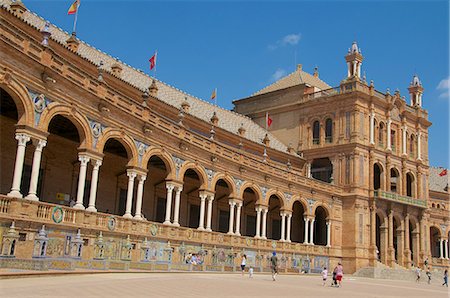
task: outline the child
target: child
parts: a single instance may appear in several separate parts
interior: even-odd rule
[[[325,266],[322,272],[321,271],[323,282],[323,286],[325,286],[327,280],[328,272],[326,267]]]
[[[416,282],[418,282],[419,284],[420,280],[420,274],[421,276],[420,272],[420,268],[417,266],[415,271],[416,275]]]
[[[430,269],[428,266],[426,273],[426,274],[428,278],[428,284],[432,283],[431,282],[431,274]]]
[[[249,268],[249,278],[253,278],[253,270],[254,270],[252,266]]]

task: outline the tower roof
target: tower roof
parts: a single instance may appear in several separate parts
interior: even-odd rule
[[[279,90],[299,85],[304,84],[311,86],[316,87],[322,90],[333,88],[323,81],[317,76],[312,75],[302,70],[302,66],[303,65],[299,64],[296,70],[288,75],[271,84],[256,92],[251,96],[259,95]]]
[[[350,50],[349,49],[349,53],[353,54],[354,53],[361,53],[360,49],[359,49],[356,41],[355,40],[352,44],[352,46]]]
[[[420,83],[419,77],[415,74],[413,77],[411,84],[411,86],[422,86],[421,81]]]

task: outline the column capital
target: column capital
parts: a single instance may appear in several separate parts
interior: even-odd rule
[[[140,183],[142,183],[146,180],[147,176],[145,175],[141,175],[143,174],[139,175],[138,174],[138,179]]]
[[[102,160],[98,159],[92,159],[91,162],[94,167],[94,168],[98,169],[102,164]]]
[[[89,161],[90,161],[90,157],[86,155],[80,154],[79,153],[78,158],[79,162],[80,160],[81,166],[86,166]]]
[[[210,191],[202,189],[203,190],[199,190],[199,196],[202,197],[200,196],[205,196],[205,198],[206,198],[212,195],[213,197],[214,195],[214,193]]]
[[[31,137],[27,134],[23,133],[16,133],[15,138],[18,142],[18,145],[21,146],[25,146],[28,141],[30,141]]]
[[[127,170],[127,175],[129,178],[129,180],[134,180],[136,177],[138,173],[136,171],[132,170]]]
[[[33,144],[35,145],[36,149],[36,151],[42,151],[45,146],[46,146],[47,142],[46,140],[40,139],[33,139]]]
[[[229,205],[234,207],[236,205],[236,201],[233,199],[229,199],[228,204],[229,202]]]

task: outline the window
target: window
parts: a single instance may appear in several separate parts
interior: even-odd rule
[[[414,135],[411,135],[409,142],[409,156],[412,158],[414,158],[415,154],[415,140]]]
[[[396,151],[396,132],[395,130],[391,130],[391,145],[392,151]]]
[[[332,134],[333,126],[332,119],[328,118],[327,120],[326,118],[325,140],[325,142],[328,143],[332,143]]]
[[[384,144],[384,123],[381,122],[379,126],[378,133],[378,143],[381,148]]]
[[[313,144],[320,144],[320,125],[319,121],[315,121],[313,124]]]

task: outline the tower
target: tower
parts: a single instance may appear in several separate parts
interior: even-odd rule
[[[353,42],[352,46],[348,51],[348,53],[345,57],[348,67],[348,72],[347,79],[356,78],[359,80],[361,77],[361,66],[363,59],[363,55],[362,57],[361,51],[358,47],[356,42]]]
[[[415,74],[411,83],[409,87],[408,86],[408,90],[410,94],[410,105],[416,107],[422,107],[422,96],[424,89],[417,75]]]

